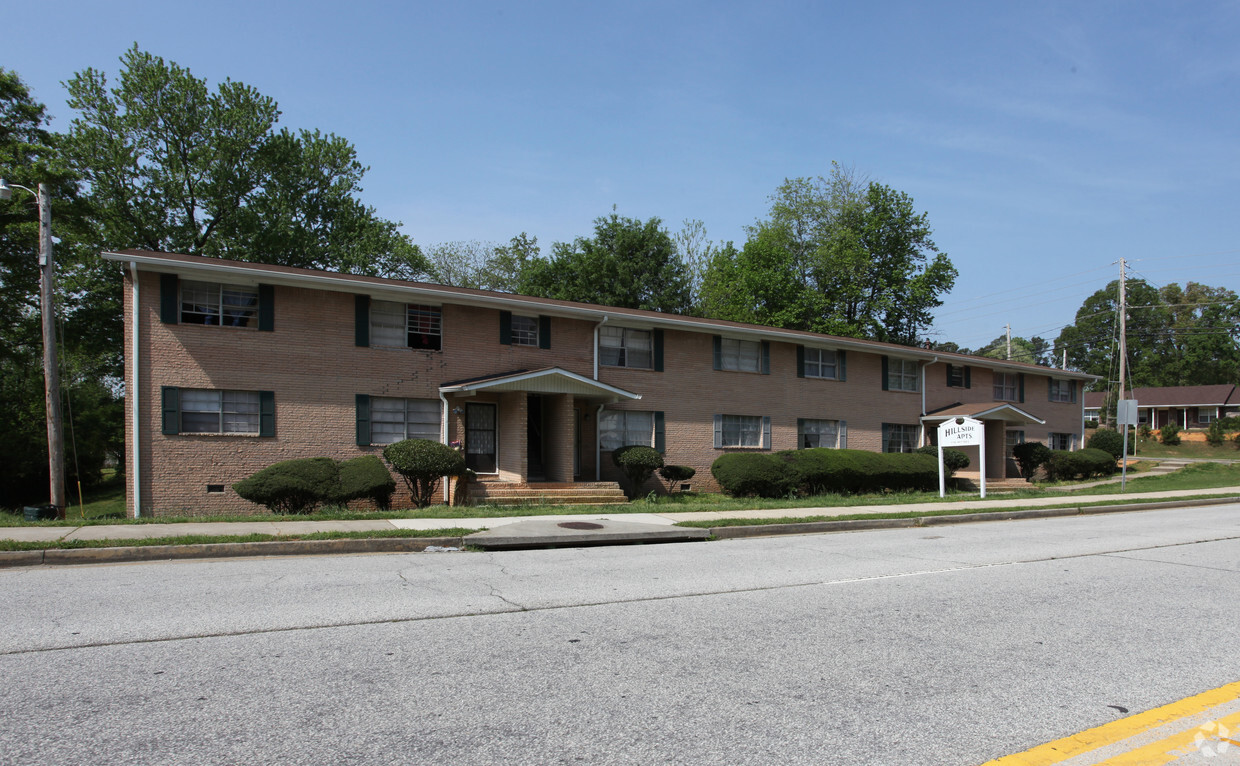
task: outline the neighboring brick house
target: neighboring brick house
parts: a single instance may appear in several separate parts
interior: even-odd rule
[[[1240,389],[1230,384],[1192,386],[1135,388],[1125,392],[1125,397],[1138,401],[1139,423],[1156,430],[1172,422],[1184,429],[1207,428],[1214,419],[1240,414]],[[1085,396],[1085,412],[1087,420],[1100,421],[1107,392],[1088,392]]]
[[[619,479],[609,451],[624,444],[643,443],[664,451],[667,463],[694,466],[693,489],[716,489],[709,470],[714,459],[728,450],[777,450],[816,446],[903,452],[928,442],[935,426],[946,418],[969,414],[986,421],[988,479],[1005,476],[1004,451],[1020,441],[1037,439],[1065,449],[1078,447],[1083,429],[1082,385],[1094,377],[1039,366],[761,326],[427,284],[153,252],[104,253],[125,268],[126,435],[129,514],[232,514],[260,510],[234,494],[231,484],[274,462],[298,457],[379,455],[384,444],[410,436],[462,443],[468,463],[487,482],[565,482]]]

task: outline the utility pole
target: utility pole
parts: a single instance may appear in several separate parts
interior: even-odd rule
[[[1010,324],[1005,324],[1006,340],[1006,358],[1009,362],[1012,356],[1011,351],[1011,337]]]
[[[36,195],[39,215],[39,254],[45,400],[49,463],[49,499],[60,517],[64,517],[66,507],[65,494],[65,473],[59,368],[55,335],[54,280],[55,273],[52,247],[50,195],[47,183],[39,183],[36,192],[24,186],[9,184],[0,178],[0,199],[10,199],[14,187]]]
[[[1126,358],[1126,276],[1125,272],[1126,262],[1122,257],[1119,261],[1120,268],[1119,293],[1119,400],[1123,400],[1125,396]]]

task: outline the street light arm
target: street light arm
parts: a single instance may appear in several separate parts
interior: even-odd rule
[[[36,191],[22,185],[9,183],[4,179],[0,177],[0,200],[6,200],[11,198],[11,189],[16,188],[21,189],[37,197],[38,195]]]

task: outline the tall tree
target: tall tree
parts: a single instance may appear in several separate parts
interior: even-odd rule
[[[702,287],[701,313],[722,318],[916,345],[919,333],[932,321],[931,312],[954,283],[957,272],[933,241],[926,213],[916,213],[910,196],[876,182],[866,182],[835,164],[829,177],[787,179],[771,197],[770,217],[750,227],[748,240],[730,264],[713,259]]]
[[[428,247],[426,253],[430,266],[430,278],[439,284],[503,292],[516,292],[527,265],[538,256],[537,239],[523,232],[504,245],[474,241],[447,242]]]
[[[691,307],[689,277],[671,236],[656,216],[644,221],[621,217],[614,211],[610,215],[596,219],[594,237],[579,237],[572,243],[554,243],[551,258],[531,261],[521,277],[519,292],[542,297],[685,314]]]

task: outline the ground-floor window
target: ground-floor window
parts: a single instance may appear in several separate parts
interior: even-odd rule
[[[371,444],[388,444],[407,439],[423,439],[439,441],[441,432],[441,404],[438,400],[371,397]]]
[[[1212,408],[1198,408],[1197,419],[1199,424],[1209,425],[1212,422],[1218,417],[1218,410],[1217,406]]]
[[[798,419],[798,436],[797,449],[803,449],[816,448],[820,447],[833,448],[840,446],[840,421],[821,419]]]
[[[732,415],[714,415],[714,447],[721,448],[746,447],[751,448],[770,448],[770,418],[766,416]]]
[[[1009,459],[1014,459],[1014,447],[1025,442],[1025,432],[1021,430],[1008,429],[1005,434],[1005,457]]]
[[[1058,450],[1072,450],[1075,439],[1075,435],[1070,433],[1049,433],[1048,443],[1049,449]]]
[[[905,453],[912,452],[916,447],[918,432],[918,426],[909,424],[898,424],[882,423],[883,453]]]
[[[606,410],[600,415],[599,424],[600,450],[615,450],[627,445],[653,446],[654,434],[654,412],[611,410]]]
[[[237,391],[180,389],[180,433],[221,433],[258,434],[260,429],[260,393],[256,391]]]

